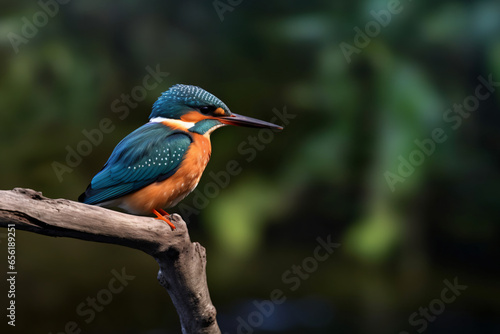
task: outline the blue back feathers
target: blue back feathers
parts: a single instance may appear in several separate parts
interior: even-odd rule
[[[190,135],[178,130],[173,130],[159,123],[148,123],[137,129],[126,137],[117,145],[103,168],[92,180],[86,191],[79,197],[79,201],[89,204],[96,204],[118,198],[138,190],[154,182],[165,180],[176,172],[179,167],[192,140]]]
[[[186,112],[204,106],[212,106],[216,108],[221,108],[230,114],[230,110],[222,101],[212,94],[199,87],[190,85],[178,84],[171,87],[160,96],[153,106],[152,112],[149,117],[149,119],[160,117],[178,119]]]

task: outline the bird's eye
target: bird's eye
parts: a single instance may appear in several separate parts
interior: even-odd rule
[[[204,107],[200,107],[199,109],[202,114],[210,114],[214,109],[213,107],[207,106],[202,106]]]

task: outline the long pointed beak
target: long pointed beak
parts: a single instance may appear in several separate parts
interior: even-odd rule
[[[253,118],[233,113],[231,116],[227,116],[218,118],[220,122],[230,125],[250,127],[259,128],[266,128],[282,130],[283,127],[267,122],[263,121]]]

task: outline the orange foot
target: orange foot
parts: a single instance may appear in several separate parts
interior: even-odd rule
[[[162,209],[158,209],[158,211],[154,209],[153,212],[157,217],[156,219],[159,219],[164,221],[165,222],[174,230],[176,229],[175,225],[168,219],[164,216],[170,216],[169,214]],[[158,212],[159,211],[161,212]]]

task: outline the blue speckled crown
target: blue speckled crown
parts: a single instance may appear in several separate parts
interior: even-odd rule
[[[218,108],[222,108],[230,114],[230,110],[222,101],[212,94],[197,86],[180,84],[176,84],[163,93],[154,104],[149,119],[160,117],[179,119],[183,114],[192,109],[207,106],[212,106]]]

